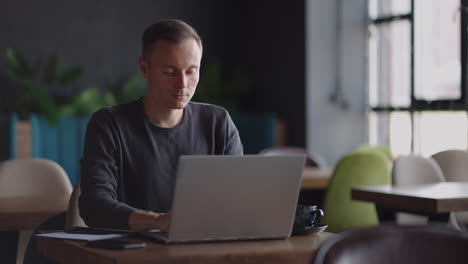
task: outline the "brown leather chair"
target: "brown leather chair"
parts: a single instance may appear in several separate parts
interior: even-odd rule
[[[368,228],[358,229],[340,234],[335,238],[325,242],[318,251],[313,264],[360,264],[377,263],[381,264],[394,263],[402,264],[411,263],[419,263],[432,264],[449,263],[453,264],[464,263],[468,263],[468,235],[461,232],[446,228],[431,226],[380,226]]]

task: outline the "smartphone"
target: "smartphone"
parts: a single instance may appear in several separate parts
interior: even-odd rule
[[[101,240],[91,241],[87,242],[87,245],[91,247],[97,248],[114,249],[129,249],[144,248],[146,244],[143,242],[137,242],[131,241],[124,239],[104,239],[106,240]]]

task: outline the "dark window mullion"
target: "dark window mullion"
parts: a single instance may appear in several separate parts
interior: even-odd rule
[[[411,22],[410,39],[410,98],[411,96],[410,105],[410,112],[409,110],[411,121],[410,125],[411,127],[411,147],[410,149],[413,154],[414,152],[414,140],[415,134],[414,115],[414,109],[415,98],[414,94],[415,90],[415,83],[414,72],[415,74],[414,65],[414,32],[415,28],[414,17],[414,0],[411,0],[411,8],[410,6],[411,17],[410,24]]]
[[[467,105],[449,100],[445,100],[443,101],[435,101],[431,102],[425,101],[417,101],[413,104],[407,107],[380,106],[369,107],[371,111],[380,112],[389,111],[387,112],[394,111],[422,111],[420,112],[427,111],[467,111]]]
[[[414,14],[415,0],[411,0],[411,6],[410,13],[377,18],[370,21],[370,24],[374,24],[376,26],[397,21],[407,20],[411,23],[410,36],[410,105],[407,107],[380,106],[369,107],[370,111],[378,113],[379,112],[389,112],[389,113],[398,111],[403,112],[407,112],[410,114],[411,122],[411,151],[414,152],[415,136],[415,124],[414,115],[416,112],[433,111],[468,111],[468,82],[467,84],[468,76],[468,46],[468,0],[460,0],[461,6],[461,60],[461,94],[460,99],[452,100],[436,100],[432,101],[422,100],[417,100],[415,96],[415,56],[415,46],[415,34]]]
[[[375,24],[376,25],[380,24],[389,23],[402,20],[410,20],[411,18],[411,13],[407,13],[409,14],[404,14],[396,15],[381,17],[371,20],[371,24]]]
[[[461,77],[461,102],[466,106],[468,106],[467,97],[467,74],[468,76],[467,67],[467,43],[468,31],[467,33],[468,26],[467,22],[468,8],[468,0],[461,0],[461,7],[460,11],[461,19],[461,69],[462,72]]]

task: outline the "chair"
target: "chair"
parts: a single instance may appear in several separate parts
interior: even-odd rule
[[[391,150],[389,147],[381,145],[377,145],[361,144],[354,150],[358,152],[363,151],[375,151],[380,153],[387,157],[390,160],[392,160],[392,155]]]
[[[79,215],[78,200],[80,193],[80,183],[78,182],[74,188],[70,198],[68,209],[67,211],[50,217],[34,230],[34,234],[40,231],[49,230],[57,230],[68,229],[76,226],[87,227],[83,220]],[[45,264],[56,263],[49,260],[49,259],[39,254],[36,244],[38,243],[35,237],[32,237],[27,247],[24,258],[24,264]]]
[[[464,150],[447,150],[434,154],[432,157],[438,164],[442,171],[444,177],[446,181],[468,181],[468,151]],[[468,212],[457,212],[453,213],[454,221],[459,224],[461,229],[466,229],[466,226],[468,226]]]
[[[306,151],[305,149],[297,147],[270,147],[272,148],[267,148],[260,151],[258,154],[263,155],[284,155],[305,154],[306,156],[306,162],[305,166],[312,167],[326,168],[327,166],[326,162],[325,161],[321,156],[316,153],[311,153]]]
[[[65,229],[68,229],[75,226],[84,227],[88,226],[84,223],[84,220],[80,217],[78,205],[78,199],[80,195],[80,183],[78,182],[73,190],[72,194],[71,195],[67,213],[66,216]]]
[[[397,158],[394,163],[392,172],[393,182],[394,186],[402,186],[418,184],[434,183],[443,182],[444,180],[442,171],[434,159],[415,155],[402,155]],[[398,224],[428,224],[428,217],[405,213],[397,213],[396,220]]]
[[[42,159],[17,159],[0,162],[0,197],[37,196],[54,194],[69,197],[72,191],[71,183],[66,173],[60,165],[53,161]],[[17,256],[17,263],[22,263],[25,250],[33,230],[20,230],[19,236]]]
[[[462,150],[448,150],[440,152],[433,155],[432,157],[437,163],[441,169],[443,173],[444,177],[446,181],[468,181],[468,151]]]
[[[48,258],[40,254],[37,247],[37,237],[32,236],[27,246],[24,256],[24,262],[20,262],[23,264],[56,264],[56,262],[51,260]],[[58,214],[53,215],[48,218],[37,227],[33,230],[33,234],[37,234],[40,231],[50,231],[65,230],[65,221],[67,212],[65,211]]]
[[[324,242],[315,255],[314,264],[372,264],[376,263],[383,264],[392,263],[407,264],[419,263],[432,264],[449,263],[453,264],[466,263],[468,258],[468,236],[460,232],[445,228],[430,226],[382,226],[358,229],[343,233],[336,237]]]
[[[323,222],[329,226],[327,231],[334,232],[339,232],[354,228],[361,227],[370,226],[379,224],[378,216],[376,210],[375,205],[372,203],[351,200],[351,186],[376,185],[390,184],[391,180],[390,175],[390,171],[387,158],[381,154],[373,152],[355,152],[346,156],[339,161],[334,171],[326,194],[323,208],[325,214]]]

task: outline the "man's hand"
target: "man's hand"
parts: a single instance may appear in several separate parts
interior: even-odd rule
[[[129,226],[131,230],[144,231],[146,230],[157,229],[161,230],[163,232],[167,232],[169,229],[170,220],[172,212],[164,213],[157,213],[149,211],[138,210],[130,214],[128,221]]]

